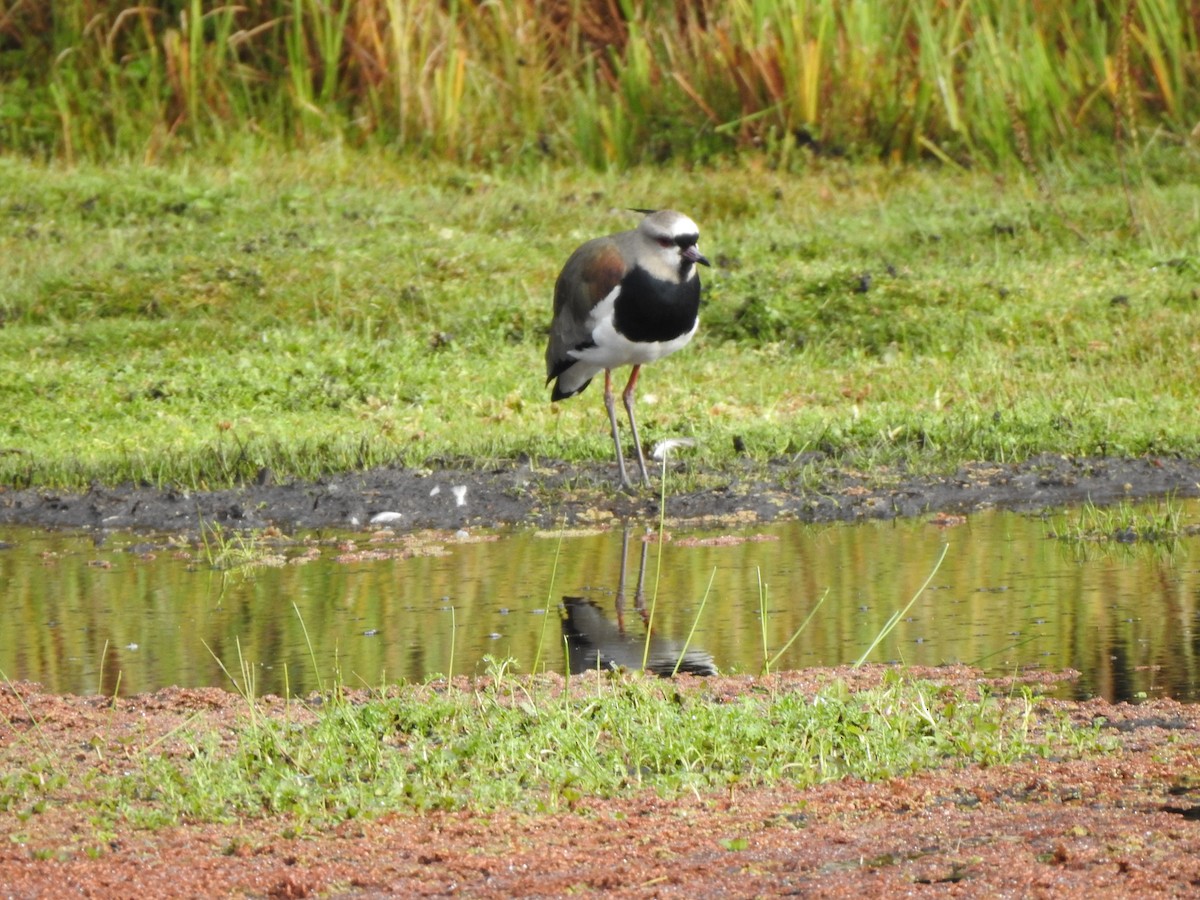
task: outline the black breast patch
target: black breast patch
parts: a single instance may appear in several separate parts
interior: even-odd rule
[[[644,343],[668,341],[690,332],[695,324],[699,307],[700,293],[699,279],[695,277],[679,283],[661,281],[636,266],[623,278],[614,307],[614,325],[617,332],[630,340]]]

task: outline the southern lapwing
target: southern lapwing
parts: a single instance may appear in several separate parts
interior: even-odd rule
[[[556,281],[553,312],[546,355],[547,383],[553,381],[552,402],[581,393],[598,373],[605,372],[605,398],[622,486],[631,489],[620,444],[612,385],[611,369],[631,364],[633,370],[622,394],[642,478],[649,485],[649,477],[637,430],[634,409],[634,391],[641,366],[666,356],[686,345],[697,330],[700,287],[696,264],[711,265],[698,249],[699,227],[688,217],[674,210],[635,210],[647,214],[636,229],[594,239],[582,244],[568,259]]]
[[[596,603],[584,597],[563,596],[565,613],[562,629],[567,651],[568,672],[575,674],[620,668],[643,669],[666,678],[678,673],[710,676],[718,673],[711,654],[660,634],[658,628],[651,629],[651,621],[645,607],[645,581],[649,542],[641,541],[640,565],[634,598],[635,608],[647,630],[644,636],[626,632],[624,621],[625,594],[630,530],[627,525],[623,535],[620,573],[616,596],[616,624],[612,622]]]

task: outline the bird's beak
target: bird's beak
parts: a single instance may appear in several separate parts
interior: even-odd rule
[[[697,245],[693,245],[682,251],[683,257],[694,262],[699,263],[706,266],[711,267],[711,263],[698,249]]]

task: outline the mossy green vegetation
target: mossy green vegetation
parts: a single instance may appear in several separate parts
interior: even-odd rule
[[[267,467],[283,478],[389,463],[485,465],[526,454],[532,459],[601,460],[610,455],[605,417],[595,389],[552,408],[543,385],[542,354],[553,280],[570,250],[589,236],[633,225],[627,206],[679,206],[702,224],[701,246],[717,265],[706,277],[701,331],[690,347],[646,371],[639,411],[646,441],[685,436],[698,441],[682,458],[713,472],[742,455],[763,462],[818,449],[847,464],[944,469],[965,460],[1014,461],[1045,451],[1079,455],[1200,454],[1195,334],[1200,332],[1200,189],[1185,173],[1194,162],[1186,150],[1149,154],[1126,191],[1112,172],[1082,163],[1048,167],[1037,180],[1023,175],[846,165],[828,160],[794,176],[759,164],[592,173],[547,166],[500,174],[327,148],[319,155],[251,156],[228,166],[58,168],[0,159],[0,397],[0,484],[79,487],[95,480],[202,488],[236,483]]]
[[[321,706],[295,705],[256,710],[235,730],[222,736],[185,723],[177,731],[127,756],[119,774],[104,777],[106,804],[99,818],[114,824],[122,819],[151,828],[181,821],[232,821],[247,817],[288,815],[291,827],[320,826],[401,810],[457,809],[586,810],[590,799],[625,796],[648,789],[668,797],[695,792],[726,792],[783,782],[801,787],[847,777],[876,781],[942,766],[992,766],[1041,757],[1063,758],[1105,751],[1097,726],[1078,726],[1024,689],[1008,695],[945,686],[892,671],[877,686],[856,690],[834,679],[814,695],[768,686],[727,698],[699,683],[688,685],[630,673],[588,674],[564,687],[560,679],[517,677],[497,662],[492,675],[468,690],[438,684],[404,686],[352,700],[338,689]],[[71,802],[71,785],[41,777],[36,763],[27,772],[11,771],[0,784],[2,808],[31,811]]]

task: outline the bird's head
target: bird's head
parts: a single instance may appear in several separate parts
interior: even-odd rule
[[[637,232],[642,240],[638,263],[649,272],[662,280],[683,281],[695,276],[695,263],[711,266],[709,260],[698,249],[699,230],[694,221],[687,216],[674,210],[651,211],[637,210],[648,213],[639,225]]]

